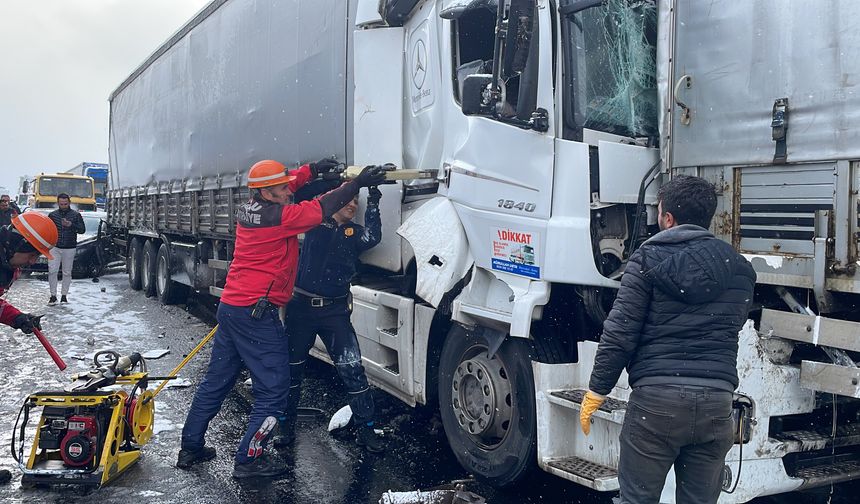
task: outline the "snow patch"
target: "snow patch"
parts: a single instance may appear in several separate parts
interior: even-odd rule
[[[182,425],[172,422],[168,419],[156,415],[155,420],[153,426],[153,434],[156,435],[162,432],[178,430],[181,430]]]
[[[450,497],[451,492],[446,490],[437,490],[424,492],[417,490],[408,492],[398,492],[388,491],[382,497],[379,504],[441,504],[444,502],[450,502],[450,499],[445,499]]]
[[[744,254],[740,254],[751,263],[756,259],[763,259],[768,267],[775,269],[780,269],[783,265],[784,257],[777,255],[766,255]]]

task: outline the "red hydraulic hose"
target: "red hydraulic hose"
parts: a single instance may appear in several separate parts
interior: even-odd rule
[[[43,334],[39,328],[34,327],[34,333],[40,342],[58,367],[60,371],[65,370],[67,366],[60,356],[54,348]]]

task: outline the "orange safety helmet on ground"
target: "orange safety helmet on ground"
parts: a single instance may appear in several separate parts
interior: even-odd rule
[[[17,216],[12,219],[12,225],[34,248],[49,259],[54,259],[49,250],[55,246],[58,240],[58,230],[54,222],[47,216],[38,212],[26,212]]]
[[[296,177],[288,174],[286,168],[283,164],[273,160],[263,160],[256,163],[250,168],[248,176],[248,184],[249,188],[263,188],[288,183],[296,179]]]

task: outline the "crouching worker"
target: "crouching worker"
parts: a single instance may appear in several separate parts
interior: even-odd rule
[[[58,231],[52,220],[43,214],[34,211],[12,217],[10,225],[0,227],[0,296],[6,292],[17,277],[21,268],[33,265],[42,254],[49,259],[53,258],[49,251],[56,245],[58,238]],[[41,329],[39,321],[40,317],[21,312],[4,299],[0,297],[0,322],[28,334],[32,334],[35,328]]]
[[[373,453],[384,452],[384,446],[373,430],[375,410],[374,403],[362,363],[358,341],[350,319],[352,308],[350,282],[355,273],[359,255],[381,241],[381,224],[379,212],[381,193],[377,187],[370,187],[365,216],[365,227],[352,222],[358,206],[357,197],[317,227],[306,234],[302,248],[299,271],[293,298],[288,305],[285,323],[290,356],[291,383],[287,410],[274,442],[278,449],[287,446],[293,441],[297,406],[301,393],[301,386],[306,360],[317,335],[321,338],[350,397],[349,403],[358,423],[356,442]]]
[[[210,422],[217,413],[243,367],[248,367],[252,377],[254,402],[246,431],[235,455],[233,477],[239,479],[253,477],[276,477],[287,471],[287,465],[266,455],[266,446],[279,418],[283,416],[289,391],[290,375],[288,351],[278,311],[291,298],[298,258],[298,235],[318,225],[353,199],[361,187],[379,184],[385,178],[381,167],[368,167],[355,179],[315,200],[291,204],[291,194],[309,180],[336,167],[337,162],[325,160],[302,167],[288,174],[281,163],[267,159],[256,163],[249,171],[248,182],[252,198],[238,208],[235,249],[217,313],[218,327],[207,372],[194,397],[183,430],[177,467],[185,469],[215,456],[214,448],[205,446],[204,436]]]

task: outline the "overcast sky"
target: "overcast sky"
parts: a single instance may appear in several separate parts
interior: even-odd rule
[[[83,161],[108,162],[108,95],[156,48],[206,4],[209,0],[0,0],[0,184],[15,194],[19,175],[64,171]]]

